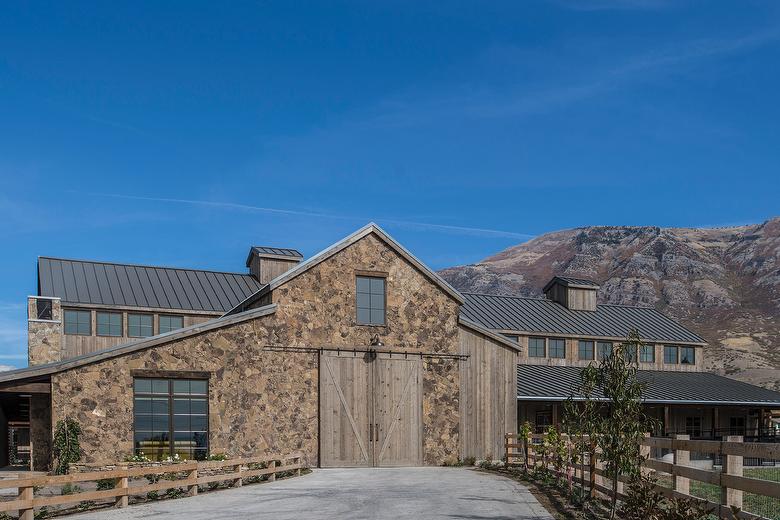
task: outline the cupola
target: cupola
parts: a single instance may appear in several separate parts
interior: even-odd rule
[[[544,286],[543,292],[547,298],[558,303],[571,310],[590,311],[596,311],[597,293],[600,285],[590,280],[561,276],[556,276]]]

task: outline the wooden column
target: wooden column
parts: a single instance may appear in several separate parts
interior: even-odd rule
[[[663,432],[664,436],[668,436],[671,431],[671,416],[670,409],[669,405],[664,405],[663,412],[664,413],[663,418]]]
[[[726,475],[743,476],[743,457],[738,455],[723,455],[722,475]],[[721,504],[731,507],[735,507],[742,508],[743,504],[743,491],[722,486],[721,489]],[[724,442],[743,442],[743,436],[728,436],[724,437]]]
[[[274,481],[276,480],[276,476],[275,472],[271,472],[273,473],[270,473],[267,480],[270,481]],[[277,461],[273,460],[269,463],[268,467],[273,470],[275,470],[276,466],[276,462]]]
[[[650,459],[651,450],[650,445],[640,445],[640,456],[644,460]],[[640,469],[641,473],[645,475],[649,474],[651,470],[643,465]],[[650,433],[645,433],[645,439],[649,439],[651,435]]]
[[[690,494],[690,482],[689,478],[679,476],[676,474],[676,470],[673,469],[673,488],[674,490],[684,494]],[[682,450],[675,448],[673,449],[674,456],[673,464],[687,466],[690,462],[690,454],[688,450]],[[673,438],[677,440],[691,440],[689,435],[676,434]]]
[[[714,406],[712,410],[712,433],[713,439],[717,434],[718,430],[720,429],[719,410],[718,406]]]
[[[557,402],[552,404],[552,424],[557,430],[559,427],[559,405]]]
[[[239,464],[235,466],[235,473],[237,473],[238,477],[234,479],[232,488],[233,487],[241,487],[243,484],[242,475],[241,477],[242,471],[242,464]]]

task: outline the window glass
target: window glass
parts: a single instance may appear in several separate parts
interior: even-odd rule
[[[148,337],[153,335],[153,316],[149,314],[128,314],[128,337]]]
[[[664,346],[664,364],[678,364],[678,346]]]
[[[578,344],[578,350],[579,360],[594,360],[594,341],[586,341],[580,340]]]
[[[64,330],[65,334],[80,335],[91,335],[91,311],[73,310],[64,310]]]
[[[612,353],[613,348],[613,344],[610,342],[603,342],[599,341],[597,346],[598,348],[598,360],[602,361],[606,360]]]
[[[159,315],[159,332],[160,334],[183,328],[183,317],[181,316]]]
[[[135,378],[134,383],[134,440],[136,453],[142,452],[151,459],[158,460],[177,454],[183,459],[192,460],[204,460],[208,452],[208,399],[206,394],[208,385],[206,380]]]
[[[545,348],[545,338],[531,337],[529,337],[528,357],[546,357]]]
[[[701,417],[686,417],[686,434],[691,436],[693,438],[702,436],[702,421]]]
[[[631,363],[635,363],[637,360],[637,350],[635,345],[625,345],[623,349],[623,354],[626,360]]]
[[[565,358],[566,356],[565,339],[551,338],[548,340],[549,350],[549,358]]]
[[[104,312],[97,312],[96,315],[97,335],[101,336],[122,337],[122,313]]]
[[[501,334],[505,337],[510,340],[515,342],[519,342],[519,337],[518,335],[508,334]]]
[[[357,323],[363,325],[385,325],[385,279],[380,277],[374,277],[356,276],[356,293]]]
[[[695,347],[680,347],[680,364],[695,364]]]
[[[655,345],[642,345],[640,348],[640,361],[644,363],[655,363]]]

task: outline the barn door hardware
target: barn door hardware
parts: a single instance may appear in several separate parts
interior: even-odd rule
[[[373,440],[374,435],[373,430],[373,423],[369,423],[369,442],[372,442]]]

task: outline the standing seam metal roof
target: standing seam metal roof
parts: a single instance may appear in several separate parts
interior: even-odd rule
[[[624,339],[632,328],[636,328],[643,339],[648,341],[698,343],[705,344],[705,340],[662,313],[652,308],[614,305],[598,305],[596,311],[571,310],[551,300],[546,299],[464,293],[465,302],[461,309],[461,315],[465,318],[493,330],[508,330],[544,334],[561,334],[617,338]]]
[[[94,304],[121,306],[163,308],[175,310],[185,310],[225,312],[263,287],[252,275],[244,274],[87,261],[40,257],[38,261],[39,296],[59,297],[65,303]]]
[[[643,398],[647,402],[676,402],[726,404],[730,403],[780,406],[780,393],[708,372],[686,372],[639,370],[637,374],[637,380],[647,385]],[[517,396],[519,400],[565,400],[574,392],[580,380],[581,367],[565,366],[527,365],[522,364],[517,366]],[[604,397],[598,390],[594,395],[595,399]]]

